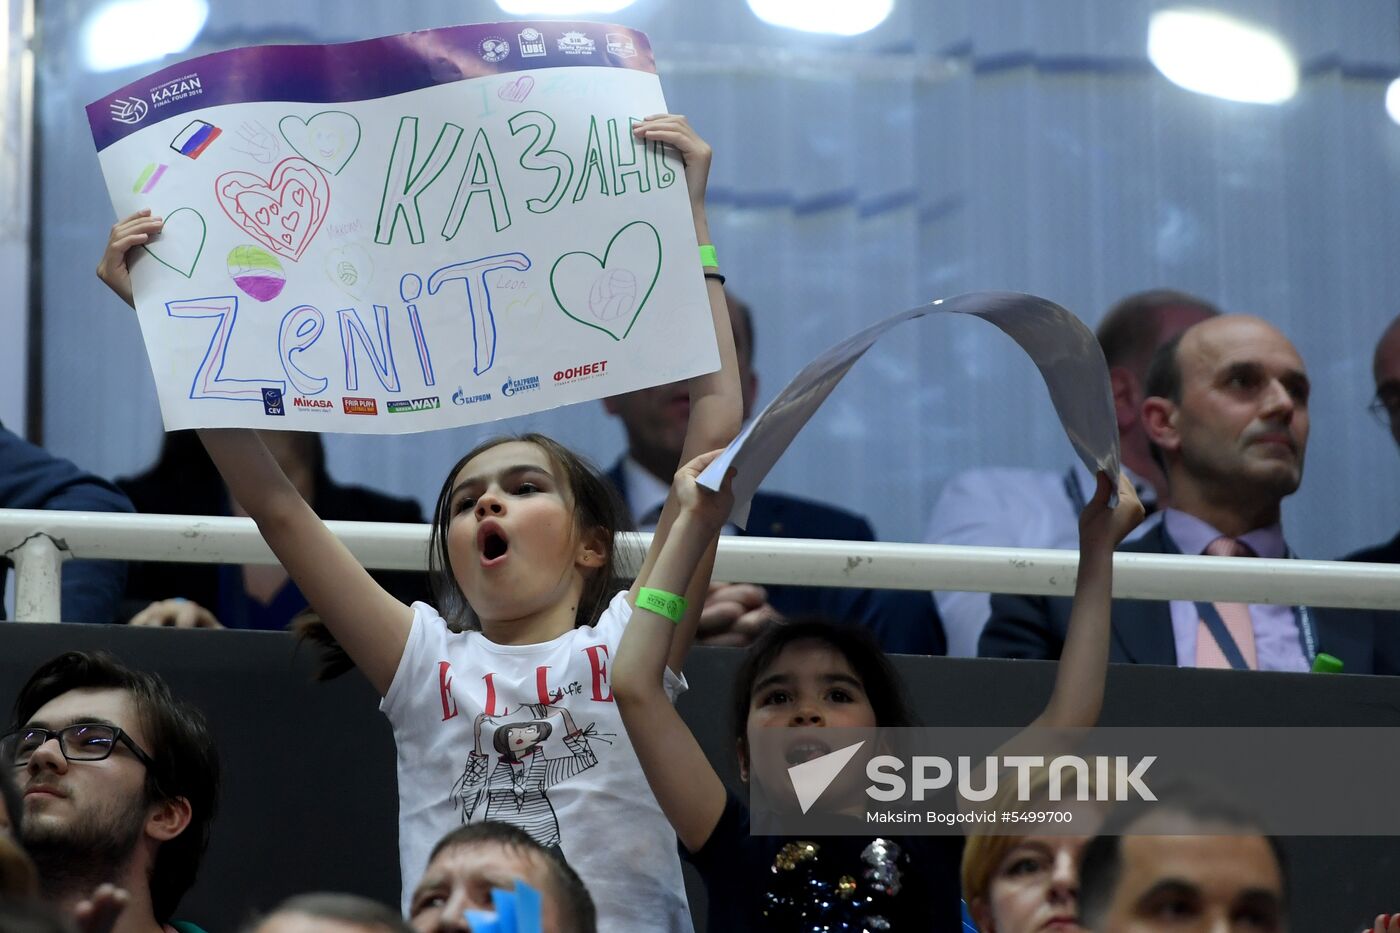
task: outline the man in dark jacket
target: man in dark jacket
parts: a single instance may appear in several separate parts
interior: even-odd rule
[[[131,503],[113,484],[81,469],[69,461],[55,456],[0,426],[0,508],[131,513]],[[66,622],[106,623],[118,620],[127,566],[119,561],[72,560],[64,563],[61,572],[61,619]],[[4,604],[0,603],[0,619]]]
[[[123,618],[136,625],[262,629],[281,629],[308,604],[280,564],[238,566],[147,562],[131,564]],[[338,485],[325,468],[322,439],[312,432],[260,432],[290,479],[323,520],[423,523],[419,503],[359,487]],[[235,513],[223,483],[193,430],[168,433],[158,462],[146,473],[117,481],[140,513],[191,515],[229,515]],[[426,573],[374,571],[372,575],[397,598],[407,603],[428,598]]]
[[[1376,391],[1369,409],[1387,426],[1396,442],[1400,446],[1400,317],[1396,317],[1387,328],[1380,339],[1374,352],[1373,367]],[[1400,533],[1390,541],[1349,555],[1346,560],[1380,563],[1400,563]]]

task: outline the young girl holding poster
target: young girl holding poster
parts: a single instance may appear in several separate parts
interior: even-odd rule
[[[671,594],[686,594],[668,664],[656,684],[669,703],[685,686],[678,672],[698,622],[721,524],[695,517],[702,500],[671,494],[635,584],[617,593],[615,533],[623,525],[609,485],[577,455],[541,435],[487,442],[464,456],[448,473],[434,511],[429,563],[438,607],[402,604],[379,586],[298,495],[253,430],[203,430],[200,435],[233,494],[331,632],[381,696],[397,745],[401,864],[404,898],[413,891],[434,843],[455,825],[489,818],[515,824],[545,845],[556,845],[585,881],[598,907],[599,929],[613,931],[691,930],[673,832],[654,800],[622,725],[610,686],[611,659],[637,604],[682,604],[647,588],[659,563],[665,563]],[[721,357],[721,370],[693,379],[684,460],[725,445],[739,430],[741,405],[734,347],[721,282],[706,281]],[[712,151],[681,116],[658,115],[636,124],[637,137],[670,145],[682,155],[698,243],[710,243],[703,199]],[[146,241],[159,221],[137,216],[115,225],[99,273],[119,294],[130,295],[124,252]],[[677,488],[714,456],[693,458]]]
[[[748,807],[725,786],[691,732],[664,695],[660,680],[675,649],[676,625],[639,605],[614,661],[612,687],[631,741],[656,797],[709,890],[709,927],[729,931],[889,930],[894,932],[959,929],[958,854],[961,840],[955,837],[866,835],[802,838],[751,835]],[[896,727],[913,725],[892,667],[873,641],[840,624],[809,619],[771,628],[754,643],[736,678],[733,707],[740,775],[779,796],[790,783],[787,768],[832,752],[814,729]],[[1051,698],[1032,726],[1050,729],[1087,728],[1096,724],[1102,703],[1110,637],[1110,606],[1113,549],[1141,519],[1144,512],[1126,478],[1119,484],[1120,506],[1108,509],[1111,482],[1101,473],[1096,494],[1080,516],[1080,563],[1069,630]],[[671,496],[680,498],[683,510],[716,527],[726,519],[733,497],[696,487],[692,463],[678,472]],[[682,586],[699,551],[699,537],[686,548],[667,548],[652,570],[651,586]],[[754,747],[764,730],[794,729],[778,760]],[[1031,741],[1013,738],[998,754],[1026,754]],[[765,749],[774,752],[777,733],[769,730]]]

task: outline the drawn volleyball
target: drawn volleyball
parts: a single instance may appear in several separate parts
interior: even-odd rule
[[[286,281],[283,269],[277,258],[269,252],[257,246],[241,245],[233,249],[228,255],[227,264],[229,274],[239,289],[257,301],[265,302],[276,298],[285,287]]]
[[[613,321],[630,316],[635,308],[637,299],[637,279],[634,273],[627,269],[612,269],[605,271],[594,280],[589,292],[589,308],[594,317],[601,321]]]

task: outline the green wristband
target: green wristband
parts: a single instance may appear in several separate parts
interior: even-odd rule
[[[719,265],[716,250],[714,245],[699,245],[700,258],[702,267],[718,269]]]
[[[638,591],[635,608],[647,610],[668,619],[678,625],[686,613],[687,600],[682,596],[657,589],[642,586]]]
[[[1316,657],[1312,666],[1312,672],[1319,673],[1340,673],[1344,670],[1344,665],[1342,661],[1334,656],[1326,653],[1319,653]]]

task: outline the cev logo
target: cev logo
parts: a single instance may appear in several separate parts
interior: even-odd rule
[[[111,117],[115,121],[127,125],[134,125],[141,122],[146,116],[149,110],[149,106],[142,98],[131,97],[113,101],[110,106]]]

